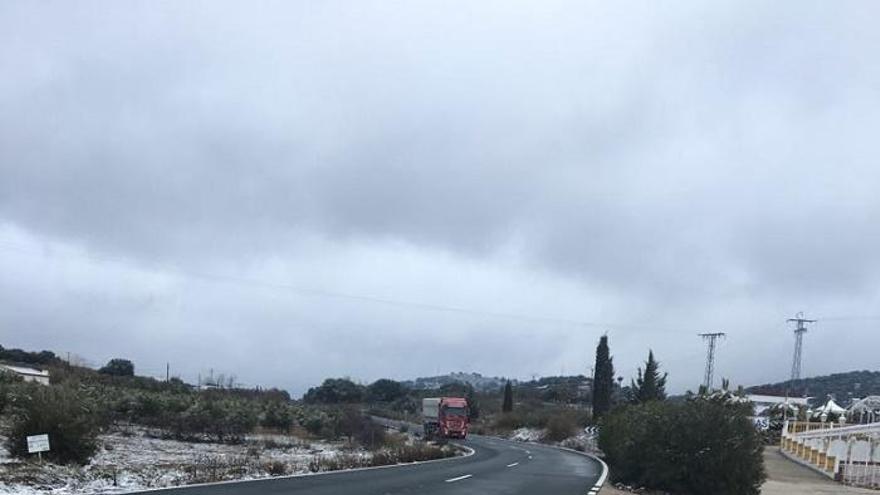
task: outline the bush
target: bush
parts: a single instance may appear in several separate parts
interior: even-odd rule
[[[15,386],[23,382],[22,377],[10,373],[0,372],[0,414],[4,413],[10,400],[10,398]]]
[[[134,376],[134,366],[131,360],[115,358],[117,359],[112,359],[103,367],[99,369],[99,373],[115,376]]]
[[[393,402],[404,397],[407,392],[406,388],[399,382],[388,379],[379,379],[366,388],[366,395],[369,402]]]
[[[59,463],[71,463],[86,464],[97,449],[96,437],[100,426],[98,422],[97,406],[88,396],[70,385],[60,386],[46,386],[29,383],[18,385],[10,397],[12,419],[7,440],[7,449],[15,456],[24,458],[29,457],[26,436],[48,433],[51,450],[43,454],[46,458]]]
[[[556,420],[552,427],[555,431],[553,436],[562,439],[575,433],[578,427],[587,425],[590,420],[589,411],[578,409],[554,407],[533,407],[526,404],[522,404],[514,411],[500,414],[495,417],[490,429],[503,434],[524,427],[546,429],[551,427],[550,422]]]
[[[303,395],[303,401],[312,404],[324,404],[353,403],[362,402],[364,395],[364,388],[347,379],[335,379],[327,378],[320,386],[311,388]]]
[[[547,421],[545,439],[555,442],[558,442],[566,439],[574,435],[577,429],[577,425],[573,416],[565,413],[553,416]]]
[[[267,473],[271,476],[283,476],[289,474],[289,466],[285,462],[277,460],[273,460],[265,463],[265,469]]]
[[[175,435],[182,438],[190,438],[196,436],[201,436],[221,442],[237,442],[254,429],[257,423],[257,415],[250,404],[232,399],[220,399],[209,397],[201,397],[181,414],[173,426]]]
[[[498,416],[495,422],[495,427],[502,431],[511,431],[527,425],[527,421],[524,414],[517,412],[508,412],[510,413],[505,413]]]
[[[326,417],[322,414],[314,414],[308,416],[301,421],[302,426],[311,434],[317,436],[321,435],[325,427]]]
[[[268,428],[273,428],[288,432],[293,424],[293,414],[289,406],[284,402],[272,400],[264,403],[262,415],[260,422],[261,426]]]
[[[667,491],[682,495],[711,493],[721,495],[758,495],[765,477],[763,467],[761,438],[742,407],[724,402],[700,398],[682,403],[655,402],[619,408],[603,418],[598,445],[605,454],[614,479],[629,484]]]
[[[6,349],[0,346],[0,360],[8,361],[16,363],[20,363],[42,365],[47,365],[57,362],[58,360],[54,353],[50,351],[30,352],[24,351],[20,349]]]
[[[367,417],[363,417],[357,430],[355,438],[361,446],[371,450],[382,448],[388,444],[390,438],[386,433],[385,428]]]

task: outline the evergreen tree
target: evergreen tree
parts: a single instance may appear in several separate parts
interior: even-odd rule
[[[613,363],[608,344],[608,339],[607,335],[603,335],[600,340],[596,350],[596,359],[594,373],[592,406],[593,404],[593,415],[595,419],[599,418],[610,410],[613,389],[614,375]]]
[[[631,382],[631,400],[636,403],[642,403],[657,400],[664,400],[666,397],[665,387],[667,374],[661,375],[659,371],[659,363],[655,359],[651,350],[649,354],[645,367],[644,374],[641,368],[638,369],[638,376],[637,380]]]
[[[134,366],[131,360],[115,358],[117,359],[112,359],[103,367],[99,369],[99,373],[117,376],[134,376]]]
[[[513,393],[511,381],[507,380],[504,390],[502,409],[502,412],[513,412]]]

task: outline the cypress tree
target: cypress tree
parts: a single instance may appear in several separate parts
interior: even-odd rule
[[[610,410],[613,389],[614,373],[613,363],[608,344],[608,339],[607,335],[603,335],[600,340],[596,350],[596,358],[594,371],[593,392],[592,402],[594,419],[598,419],[603,415]]]
[[[631,382],[632,394],[632,401],[636,403],[642,403],[655,400],[662,400],[666,399],[665,386],[667,376],[664,372],[662,376],[659,371],[659,363],[655,359],[652,351],[649,350],[649,354],[643,374],[641,367],[638,370],[638,377],[636,381]]]
[[[502,412],[513,412],[513,393],[511,381],[507,380],[504,390],[502,409]]]

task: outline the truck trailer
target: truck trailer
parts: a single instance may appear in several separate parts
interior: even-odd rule
[[[424,433],[426,439],[431,440],[438,438],[466,438],[469,426],[469,411],[466,399],[457,397],[441,397],[439,398],[424,398],[422,402],[422,410]]]

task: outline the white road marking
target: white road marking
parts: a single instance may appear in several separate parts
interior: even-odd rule
[[[517,466],[519,463],[520,462],[515,462],[511,464],[508,464],[506,467],[510,468],[511,467]]]
[[[533,459],[533,456],[529,455],[528,458],[529,459],[531,459],[529,460]]]
[[[474,475],[469,474],[461,476],[445,480],[446,483],[454,482],[466,479],[471,477]]]

